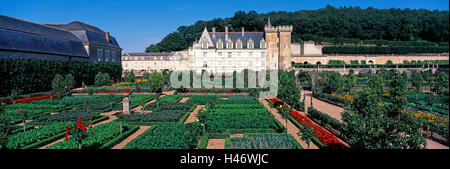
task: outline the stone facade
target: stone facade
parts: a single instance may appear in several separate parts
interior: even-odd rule
[[[187,57],[188,53],[187,51],[178,51],[180,52],[164,53],[126,53],[122,55],[122,64],[123,72],[128,72],[133,71],[136,77],[142,76],[146,72],[156,71],[171,70],[188,70],[188,66],[189,62]]]

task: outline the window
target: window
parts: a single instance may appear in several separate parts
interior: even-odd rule
[[[275,56],[275,53],[270,53],[272,54],[272,58],[276,57]]]
[[[266,48],[266,45],[264,40],[261,40],[260,44],[260,48]]]
[[[203,67],[207,67],[207,62],[203,62]]]
[[[112,51],[112,57],[111,55],[112,61],[113,62],[115,62],[116,55],[116,51]]]
[[[102,61],[102,57],[103,49],[97,49],[97,52],[98,62],[101,62]]]
[[[105,61],[108,62],[109,62],[110,52],[109,50],[105,50]]]
[[[222,49],[223,47],[223,43],[220,39],[217,43],[217,48]]]
[[[261,61],[261,67],[265,67],[265,62],[263,61]]]
[[[236,42],[236,48],[241,49],[242,47],[242,43],[240,39]]]
[[[202,48],[208,48],[208,42],[202,42]]]
[[[249,61],[249,66],[253,66],[253,61]]]
[[[230,41],[228,41],[227,44],[226,44],[228,49],[234,48],[233,47],[233,43]]]
[[[232,56],[232,52],[228,52],[228,58],[231,58]]]
[[[261,58],[265,58],[265,52],[261,52]]]
[[[254,48],[254,44],[252,40],[250,39],[247,43],[247,48],[251,48],[250,49]]]
[[[207,52],[203,52],[203,57],[207,57]]]
[[[218,52],[218,56],[221,57],[222,57],[222,52]]]
[[[249,57],[252,57],[253,53],[254,52],[249,52]]]

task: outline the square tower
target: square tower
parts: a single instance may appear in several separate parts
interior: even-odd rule
[[[292,25],[288,26],[272,26],[270,22],[270,18],[269,18],[264,30],[265,30],[266,46],[266,60],[267,64],[266,69],[274,69],[285,70],[291,68],[291,48],[290,50],[291,42],[291,33],[293,29]]]

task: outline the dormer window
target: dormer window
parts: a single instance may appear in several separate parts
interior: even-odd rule
[[[241,49],[242,47],[242,42],[239,38],[236,43],[236,48]]]
[[[260,48],[266,48],[266,44],[264,40],[262,39],[260,43]]]
[[[219,42],[218,40],[216,47],[217,45],[217,48],[222,49],[223,47],[223,43],[219,38]]]
[[[208,42],[202,42],[202,48],[204,49],[208,48]]]
[[[232,49],[233,47],[233,42],[232,41],[228,41],[226,44],[226,46],[228,49]]]
[[[252,39],[250,39],[247,43],[247,48],[252,49],[254,48],[254,43]]]

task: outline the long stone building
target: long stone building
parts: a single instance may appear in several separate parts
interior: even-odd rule
[[[122,56],[122,66],[123,72],[129,72],[133,71],[136,76],[142,76],[145,72],[169,70],[188,70],[188,60],[189,60],[188,56],[187,51],[181,51],[179,52],[173,52],[167,53],[163,52],[159,53],[124,53]]]
[[[0,15],[0,58],[9,59],[27,59],[38,60],[61,61],[101,62],[110,62],[121,63],[121,49],[115,38],[108,33],[94,26],[82,22],[76,21],[66,24],[40,24],[22,20],[2,15]]]

